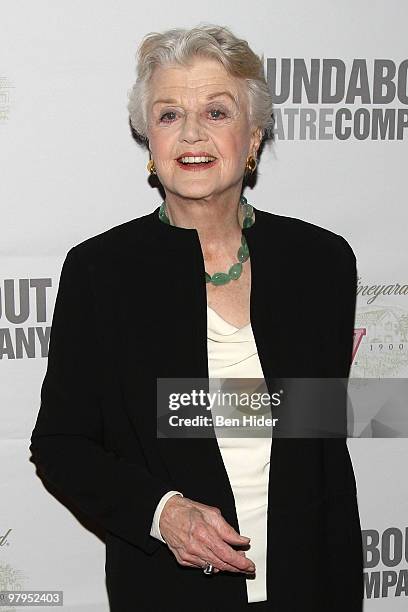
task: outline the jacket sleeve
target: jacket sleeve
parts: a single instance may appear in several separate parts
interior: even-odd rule
[[[338,235],[335,247],[335,257],[332,261],[333,271],[332,277],[334,284],[333,298],[334,302],[332,311],[333,325],[330,342],[331,346],[328,354],[330,361],[330,377],[335,377],[341,379],[341,389],[335,399],[335,409],[339,406],[340,401],[341,413],[335,415],[335,423],[342,435],[337,438],[324,439],[324,467],[326,474],[326,485],[328,493],[335,496],[344,494],[356,496],[357,489],[353,466],[347,444],[348,426],[347,393],[347,384],[352,363],[352,352],[354,340],[354,330],[357,288],[357,277],[356,258],[352,248],[342,236]]]
[[[337,269],[335,277],[336,287],[336,298],[337,324],[336,328],[337,333],[334,339],[336,350],[336,355],[337,361],[336,366],[337,376],[348,379],[352,363],[352,353],[354,341],[354,331],[357,288],[357,279],[356,258],[352,248],[349,244],[342,236],[338,235],[340,249],[337,255]]]
[[[150,535],[151,526],[156,507],[165,493],[175,488],[173,483],[163,481],[150,473],[146,466],[136,461],[130,461],[104,448],[101,403],[103,372],[102,367],[103,353],[96,330],[91,287],[87,277],[87,267],[78,256],[78,247],[73,247],[68,253],[63,263],[53,316],[50,338],[47,369],[41,390],[41,403],[29,448],[40,476],[48,481],[81,511],[96,521],[104,530],[109,531],[151,555],[162,544]]]

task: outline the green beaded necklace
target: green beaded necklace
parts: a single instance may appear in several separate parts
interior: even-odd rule
[[[249,249],[244,234],[242,234],[241,241],[241,245],[238,250],[237,254],[238,262],[232,265],[227,273],[221,272],[215,272],[212,276],[205,271],[206,284],[210,282],[214,285],[222,285],[226,284],[232,280],[236,280],[241,276],[242,270],[242,264],[249,259]],[[252,227],[254,221],[254,213],[253,206],[247,202],[247,200],[244,196],[240,196],[240,204],[242,205],[244,213],[242,228]],[[163,201],[159,210],[159,216],[160,220],[167,224],[171,225],[170,221],[167,214],[165,201]]]

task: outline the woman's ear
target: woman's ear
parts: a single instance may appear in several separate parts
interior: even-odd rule
[[[252,133],[251,138],[250,150],[256,155],[260,146],[262,139],[262,132],[261,128],[257,127]]]

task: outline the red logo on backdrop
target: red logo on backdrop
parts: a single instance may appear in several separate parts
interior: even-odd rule
[[[353,363],[359,347],[361,343],[362,339],[366,334],[366,328],[355,328],[354,331],[353,341],[352,358],[351,362]]]

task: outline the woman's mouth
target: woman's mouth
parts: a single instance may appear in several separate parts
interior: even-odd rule
[[[177,159],[176,160],[177,165],[184,170],[189,171],[199,171],[208,169],[214,166],[218,159],[211,156],[198,156],[194,157],[190,156],[184,156]]]

